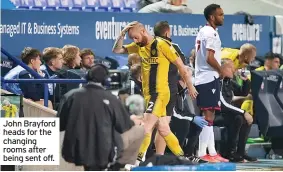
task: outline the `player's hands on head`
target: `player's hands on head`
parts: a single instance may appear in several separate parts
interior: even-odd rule
[[[194,86],[192,85],[186,88],[188,88],[188,93],[190,96],[191,97],[194,99],[196,99],[197,95],[198,95],[198,93]]]
[[[134,21],[132,22],[131,22],[127,25],[125,27],[122,31],[121,34],[122,35],[124,36],[128,30],[134,26],[135,25],[139,23],[138,21]]]

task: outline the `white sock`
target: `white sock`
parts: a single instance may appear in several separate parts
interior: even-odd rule
[[[201,157],[206,155],[207,154],[206,152],[208,144],[209,136],[210,132],[208,126],[207,126],[203,128],[199,136],[199,147],[198,156]]]
[[[217,153],[215,147],[215,142],[214,135],[213,126],[209,126],[209,130],[210,134],[208,142],[208,148],[209,154],[210,156],[214,156],[218,154]]]

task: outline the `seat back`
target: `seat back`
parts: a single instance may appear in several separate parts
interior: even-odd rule
[[[260,131],[265,135],[274,137],[278,137],[283,136],[283,132],[279,131],[283,129],[283,110],[279,103],[275,97],[275,91],[279,81],[279,75],[274,71],[253,71],[252,74],[252,95],[253,95],[255,111],[257,123],[259,124]]]
[[[280,83],[279,81],[276,89],[277,89],[275,96],[282,108],[283,108],[283,72],[282,70],[278,70],[277,73],[279,74],[281,81]]]

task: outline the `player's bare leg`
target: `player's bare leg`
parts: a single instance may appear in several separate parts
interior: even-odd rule
[[[164,139],[166,143],[166,144],[173,154],[178,156],[182,156],[184,154],[182,149],[177,138],[172,132],[170,129],[167,118],[165,117],[161,117],[160,119],[159,117],[157,128],[159,133]]]
[[[155,115],[147,113],[148,114],[145,114],[144,124],[145,132],[145,136],[143,141],[139,150],[138,159],[138,161],[142,161],[142,159],[149,146],[151,141],[151,137],[153,130],[153,129],[155,125],[158,121],[158,117]]]
[[[165,151],[166,147],[166,143],[164,139],[159,133],[158,131],[156,134],[155,140],[155,144],[156,154],[163,155]],[[163,117],[161,118],[166,118],[166,119],[168,123],[169,126],[171,120],[171,116],[166,116],[168,117]]]

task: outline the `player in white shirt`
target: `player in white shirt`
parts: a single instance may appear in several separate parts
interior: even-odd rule
[[[213,162],[226,162],[228,161],[216,153],[215,149],[214,140],[213,123],[215,115],[215,110],[220,110],[220,79],[224,76],[228,75],[226,70],[221,66],[221,41],[218,33],[216,29],[217,27],[222,25],[224,20],[224,15],[223,11],[219,5],[215,4],[211,4],[204,9],[204,15],[207,21],[207,25],[201,28],[196,38],[195,47],[196,51],[195,72],[195,84],[196,88],[199,93],[197,97],[197,104],[200,109],[205,117],[209,124],[208,126],[204,127],[199,137],[199,157],[206,161]],[[207,147],[209,151],[209,155],[206,154]]]

